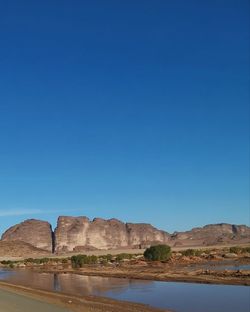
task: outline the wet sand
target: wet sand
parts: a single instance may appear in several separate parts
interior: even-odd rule
[[[114,312],[168,312],[170,311],[150,307],[146,305],[121,301],[118,301],[106,298],[91,296],[71,296],[64,294],[44,291],[7,283],[5,282],[0,282],[0,312],[34,312],[32,311],[41,312]]]

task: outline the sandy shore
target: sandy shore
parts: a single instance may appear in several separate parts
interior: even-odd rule
[[[7,283],[5,282],[0,282],[0,312],[34,312],[32,311],[41,312],[114,312],[168,312],[170,311],[150,307],[146,305],[121,301],[118,301],[106,298],[90,296],[71,296],[64,294],[44,291]]]

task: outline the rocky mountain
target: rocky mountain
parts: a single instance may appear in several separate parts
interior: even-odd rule
[[[176,232],[172,235],[171,240],[175,246],[205,246],[221,244],[236,243],[238,242],[243,243],[250,243],[250,227],[243,225],[234,225],[222,223],[220,224],[215,224],[207,225],[203,227],[193,228],[192,230],[184,232]]]
[[[94,249],[107,249],[130,248],[138,248],[146,246],[144,245],[149,245],[155,242],[165,242],[169,241],[170,236],[168,233],[158,230],[149,224],[136,224],[128,223],[126,224],[116,219],[105,220],[100,218],[96,218],[92,221],[85,217],[59,217],[57,226],[55,230],[55,249],[57,252],[62,251],[68,251]]]
[[[48,222],[32,219],[23,222],[19,224],[13,226],[6,231],[2,236],[1,241],[22,241],[28,243],[33,246],[37,248],[52,252],[53,246],[53,234],[51,225]]]
[[[159,230],[148,224],[124,223],[116,219],[105,220],[100,218],[95,218],[92,221],[86,217],[70,217],[62,216],[58,218],[57,227],[53,233],[51,226],[48,222],[33,219],[27,220],[8,229],[2,236],[2,241],[6,242],[19,241],[29,243],[31,246],[51,252],[51,251],[59,253],[68,252],[83,252],[88,250],[101,249],[115,249],[138,248],[144,248],[154,244],[164,243],[178,247],[185,247],[206,246],[220,244],[225,244],[250,243],[250,227],[243,225],[217,224],[209,225],[199,228],[195,228],[189,231],[183,232],[176,232],[172,234]]]

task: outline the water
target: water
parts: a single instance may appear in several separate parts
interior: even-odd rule
[[[211,285],[201,284],[149,281],[113,278],[95,277],[72,274],[61,274],[39,273],[26,270],[20,270],[14,271],[2,270],[0,273],[0,279],[10,282],[27,286],[37,288],[53,291],[53,290],[70,294],[85,295],[94,295],[108,297],[115,299],[131,301],[149,304],[153,306],[172,310],[178,312],[236,312],[234,311],[246,312],[250,312],[250,287],[244,286]]]

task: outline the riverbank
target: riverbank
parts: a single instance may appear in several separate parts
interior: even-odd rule
[[[41,312],[45,311],[48,312],[123,312],[168,312],[170,311],[150,307],[146,305],[128,302],[114,300],[106,298],[91,296],[75,296],[29,288],[0,281],[0,302],[1,300],[0,312],[34,312],[32,311]]]
[[[84,255],[62,258],[30,258],[20,261],[1,261],[0,267],[11,269],[31,270],[36,272],[58,274],[68,273],[89,276],[109,277],[157,281],[180,282],[232,285],[243,285],[250,286],[250,257],[249,248],[235,247],[229,248],[196,250],[192,249],[183,250],[182,252],[173,251],[170,259],[166,261],[148,261],[140,254],[130,254],[126,253],[111,255],[113,254],[101,255],[97,256],[93,255]],[[230,265],[235,267],[233,270],[227,269]],[[81,259],[81,263],[75,261]]]
[[[68,273],[89,276],[111,277],[120,278],[134,279],[145,280],[173,282],[184,282],[195,283],[214,284],[233,285],[237,285],[250,286],[250,271],[239,271],[235,272],[225,271],[220,272],[216,271],[206,270],[202,270],[178,272],[164,272],[160,271],[153,272],[142,270],[139,273],[136,269],[112,268],[112,270],[97,268],[85,268],[74,270],[70,269],[66,270],[39,270],[40,272],[47,273],[53,273],[64,274]]]

